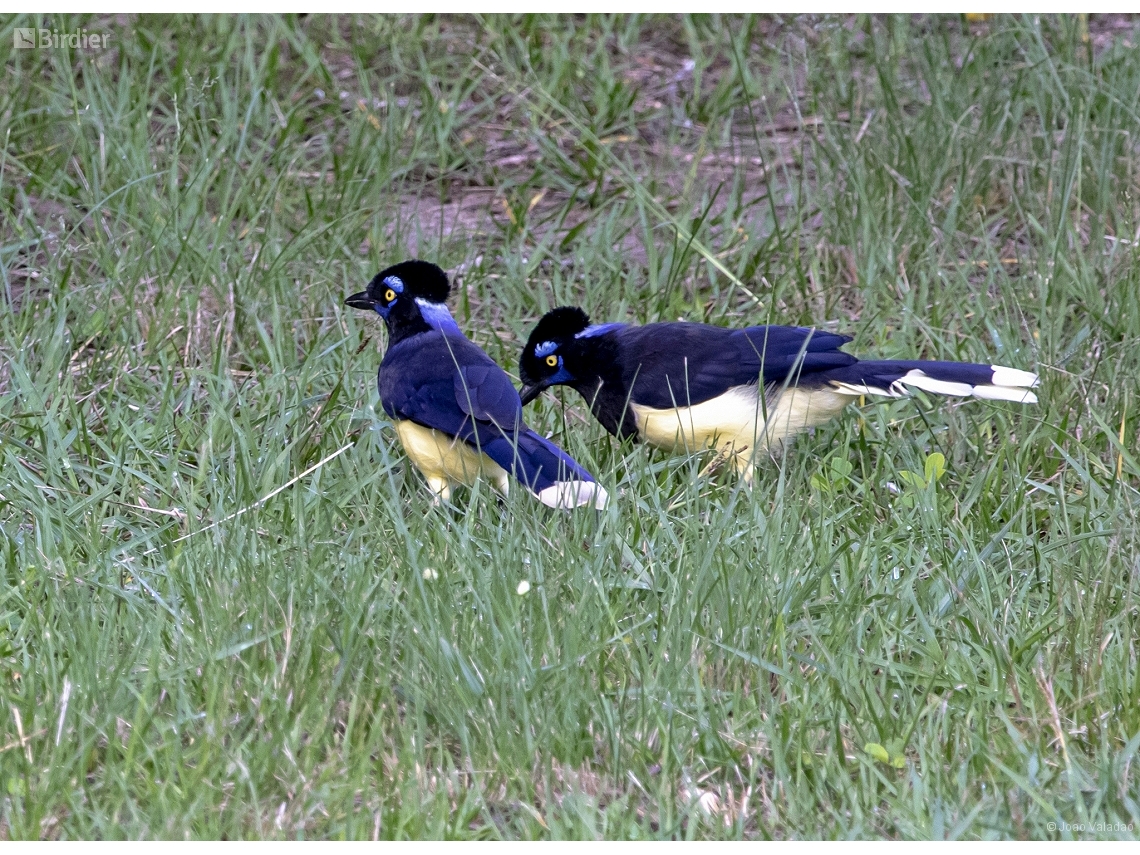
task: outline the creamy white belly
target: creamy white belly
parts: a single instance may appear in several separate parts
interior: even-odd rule
[[[504,494],[508,492],[509,481],[507,472],[486,455],[473,449],[461,439],[451,437],[435,429],[427,428],[407,420],[395,422],[397,434],[408,456],[425,477],[431,490],[438,498],[449,499],[451,486],[456,484],[473,485],[479,476],[487,477],[498,490]]]
[[[824,423],[838,414],[854,396],[829,388],[801,389],[792,387],[785,390],[776,388],[773,400],[761,400],[759,385],[736,386],[717,398],[689,407],[659,410],[631,403],[641,437],[645,442],[672,452],[690,452],[712,447],[733,455],[738,472],[748,468],[755,453],[777,446],[783,441],[811,427]]]

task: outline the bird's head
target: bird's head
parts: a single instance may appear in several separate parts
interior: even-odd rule
[[[420,260],[408,260],[384,269],[373,278],[366,290],[352,295],[344,303],[352,308],[376,311],[388,324],[390,329],[397,324],[419,326],[422,321],[430,328],[455,327],[454,321],[446,307],[450,286],[447,274],[435,264]]]
[[[560,307],[549,312],[541,318],[530,335],[520,357],[519,373],[523,386],[520,396],[524,405],[534,399],[545,389],[553,385],[571,383],[575,380],[575,375],[566,363],[568,357],[573,361],[573,355],[566,352],[567,345],[572,345],[578,335],[590,327],[589,317],[580,309],[575,307]]]

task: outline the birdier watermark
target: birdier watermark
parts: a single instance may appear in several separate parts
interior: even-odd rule
[[[1135,831],[1135,822],[1105,822],[1101,821],[1085,823],[1070,823],[1063,821],[1059,822],[1047,822],[1048,831],[1057,831],[1081,833],[1095,833]]]
[[[61,31],[47,28],[19,27],[13,30],[13,45],[16,50],[29,49],[66,48],[88,50],[101,50],[109,48],[111,33],[91,33],[81,27],[73,31]]]

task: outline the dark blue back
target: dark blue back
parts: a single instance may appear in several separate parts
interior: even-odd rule
[[[631,399],[641,405],[661,409],[701,403],[723,394],[732,387],[759,382],[779,384],[790,377],[798,385],[810,385],[812,374],[857,363],[857,358],[838,350],[850,337],[800,327],[760,326],[736,330],[696,323],[670,322],[637,327],[627,326],[606,335],[617,343],[617,360],[627,390],[632,388]]]

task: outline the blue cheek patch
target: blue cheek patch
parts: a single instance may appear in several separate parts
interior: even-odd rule
[[[558,346],[556,342],[551,341],[548,341],[537,344],[535,348],[535,357],[542,358],[551,354],[556,350]]]
[[[574,379],[572,374],[560,363],[558,371],[546,380],[553,385],[570,382]]]

